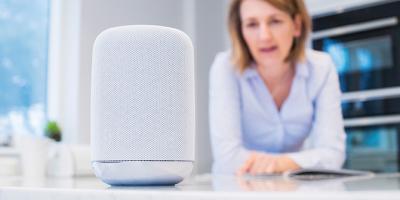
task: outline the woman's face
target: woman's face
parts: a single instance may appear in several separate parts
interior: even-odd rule
[[[300,18],[296,16],[295,20],[287,13],[276,8],[265,1],[261,0],[245,0],[241,3],[240,12],[242,27],[241,27],[244,39],[253,57],[258,65],[267,66],[271,66],[282,65],[288,55],[293,43],[294,37],[299,37],[301,33],[301,25]]]

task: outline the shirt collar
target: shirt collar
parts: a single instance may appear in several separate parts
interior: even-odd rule
[[[306,78],[309,76],[309,68],[308,63],[305,59],[304,61],[301,61],[297,63],[296,68],[296,76],[300,76]]]
[[[308,62],[306,61],[301,61],[296,64],[296,75],[294,76],[298,77],[296,76],[307,78],[309,75],[309,71]],[[259,77],[259,75],[256,69],[256,67],[255,63],[251,63],[243,72],[242,77],[246,79],[250,79],[254,78]]]
[[[246,79],[251,79],[257,77],[258,77],[258,72],[257,72],[255,63],[253,63],[249,65],[243,72],[242,76]]]

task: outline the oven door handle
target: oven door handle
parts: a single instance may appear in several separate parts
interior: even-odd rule
[[[344,124],[345,128],[356,127],[370,126],[377,125],[384,125],[400,123],[400,115],[391,115],[389,116],[369,117],[358,118],[346,119],[344,120]]]
[[[371,100],[382,99],[386,99],[400,97],[400,87],[388,87],[390,88],[378,89],[366,90],[362,91],[348,92],[342,94],[342,98],[341,99],[343,103],[352,102],[357,102]]]
[[[324,30],[318,31],[312,33],[312,38],[313,40],[317,40],[322,38],[333,37],[342,35],[349,34],[366,31],[371,30],[388,27],[397,25],[398,21],[397,17],[391,17],[389,18],[379,19],[366,22],[359,23],[342,26]]]

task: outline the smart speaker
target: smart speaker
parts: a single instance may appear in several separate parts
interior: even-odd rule
[[[172,28],[146,25],[134,25],[111,28],[104,31],[95,39],[93,50],[92,71],[91,106],[91,153],[92,165],[96,176],[109,185],[170,185],[178,183],[191,173],[194,161],[195,113],[194,52],[190,38],[183,32]]]

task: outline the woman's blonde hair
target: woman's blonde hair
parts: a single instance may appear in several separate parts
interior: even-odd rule
[[[307,38],[311,29],[312,23],[306,8],[303,0],[263,0],[266,2],[290,15],[294,21],[296,16],[299,16],[301,20],[301,32],[300,36],[293,41],[293,45],[285,61],[294,63],[301,60],[305,57],[305,47]],[[239,71],[242,72],[254,61],[249,49],[244,40],[241,28],[240,6],[243,0],[231,0],[230,6],[228,14],[228,26],[231,40],[232,44],[232,61]]]

